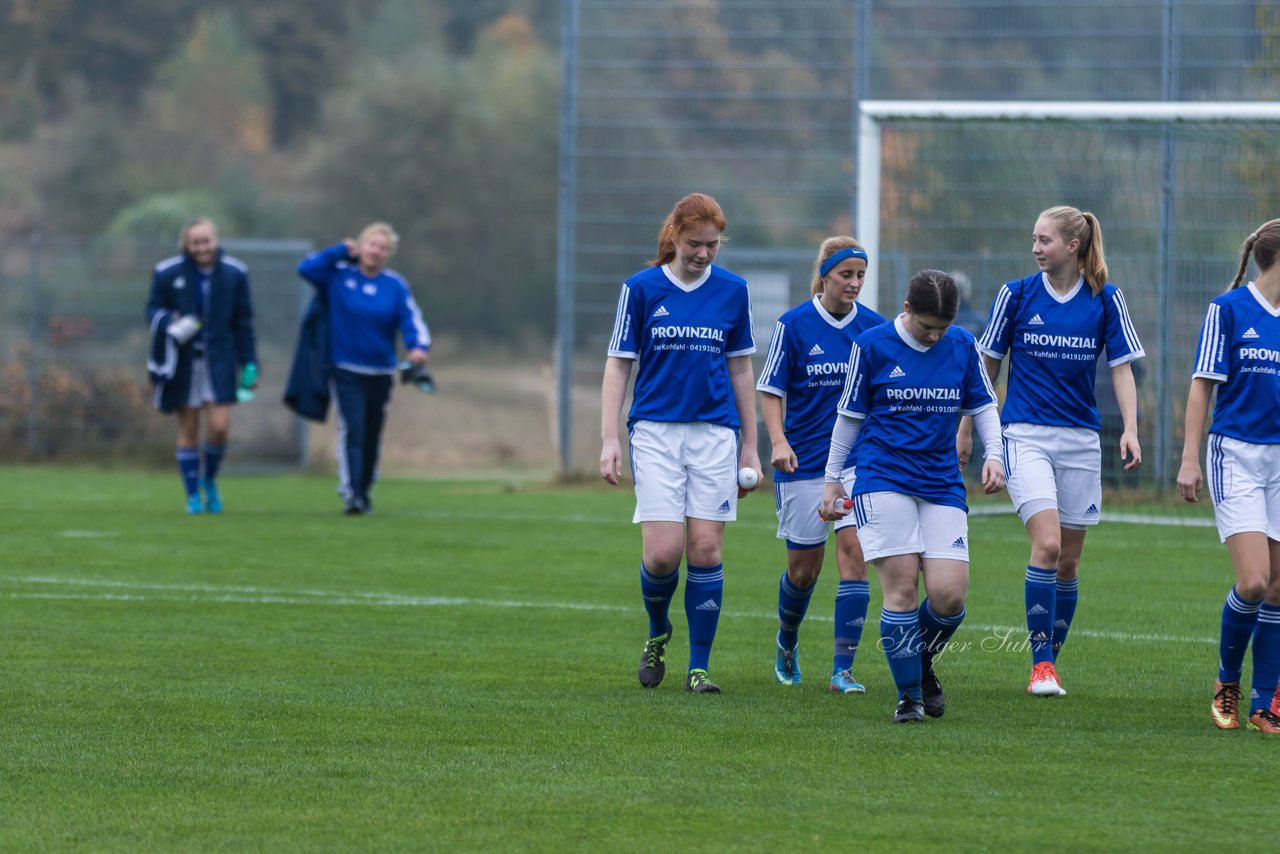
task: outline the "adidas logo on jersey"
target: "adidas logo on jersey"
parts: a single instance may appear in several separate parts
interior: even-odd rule
[[[1091,504],[1086,511],[1086,515],[1095,516],[1099,514],[1099,511],[1096,504]]]
[[[824,350],[816,343],[811,349],[808,354],[810,356],[815,356],[824,355]]]
[[[1047,614],[1049,611],[1038,603],[1025,612],[1027,616],[1037,616]]]
[[[652,317],[655,318],[668,317],[669,313],[665,306],[659,306],[657,310],[653,313]]]
[[[895,366],[889,374],[889,378],[900,378],[906,376],[905,372],[902,370],[900,366],[895,365]]]
[[[716,602],[713,599],[709,599],[696,607],[695,610],[702,611],[719,611],[720,609]]]
[[[729,501],[725,500],[719,508],[718,512],[725,513],[730,512],[731,508]]]
[[[1242,334],[1242,339],[1256,339],[1260,337],[1259,335],[1252,326]]]
[[[1028,322],[1028,326],[1039,326],[1044,325],[1044,322],[1037,312]]]
[[[957,537],[955,541],[952,544],[952,548],[965,548],[965,541],[963,537]]]

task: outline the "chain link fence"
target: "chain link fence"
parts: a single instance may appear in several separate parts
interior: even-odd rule
[[[578,421],[567,388],[598,386],[619,285],[654,254],[658,225],[675,200],[695,189],[715,196],[727,212],[729,240],[718,261],[751,281],[757,326],[766,335],[778,313],[805,298],[816,245],[828,234],[852,233],[857,192],[858,103],[872,99],[1188,101],[1272,100],[1280,85],[1280,13],[1273,4],[1230,0],[1082,0],[1065,13],[1061,3],[984,0],[852,0],[848,2],[720,0],[692,4],[670,0],[565,0],[560,209],[559,331],[560,443],[563,468],[593,468],[598,437],[567,428]],[[1181,413],[1195,337],[1206,302],[1231,279],[1240,242],[1256,224],[1280,213],[1269,191],[1279,180],[1280,127],[1152,126],[1022,123],[970,125],[919,122],[884,126],[878,306],[892,313],[911,273],[926,266],[965,272],[974,285],[974,306],[984,314],[999,283],[1032,272],[1029,233],[1039,211],[1059,203],[1094,210],[1103,224],[1113,281],[1124,290],[1149,356],[1139,371],[1142,430],[1148,461],[1136,478],[1106,471],[1107,482],[1168,489],[1180,449]],[[1098,389],[1104,410],[1104,443],[1115,444],[1118,416],[1105,374]],[[1162,186],[1170,205],[1167,229],[1160,209]]]
[[[91,241],[34,235],[24,239],[0,238],[0,461],[172,463],[174,422],[154,411],[145,368],[149,331],[144,312],[154,263],[175,254],[174,245],[102,240]],[[243,470],[295,468],[306,460],[306,430],[290,411],[279,405],[305,298],[310,294],[293,272],[299,259],[312,248],[310,242],[294,240],[223,240],[224,249],[249,264],[260,362],[264,372],[256,401],[236,408],[228,468]]]

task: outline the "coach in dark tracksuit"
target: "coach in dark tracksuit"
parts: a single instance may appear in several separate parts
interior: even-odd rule
[[[243,263],[220,250],[215,224],[205,217],[188,222],[179,235],[182,254],[165,260],[155,266],[145,314],[151,328],[151,349],[147,366],[154,389],[153,403],[161,413],[176,414],[178,431],[176,457],[186,492],[188,513],[221,512],[222,504],[215,479],[228,442],[231,406],[237,402],[237,385],[247,389],[256,386],[258,371],[248,271]],[[200,413],[206,413],[205,445],[199,447]],[[203,506],[199,493],[204,490]]]
[[[328,303],[330,372],[333,398],[338,404],[337,456],[340,492],[348,515],[371,512],[369,493],[375,479],[385,416],[397,367],[396,338],[397,330],[403,338],[410,363],[426,364],[431,335],[405,279],[385,266],[397,247],[398,237],[390,225],[375,222],[364,229],[357,240],[349,240],[306,256],[298,267],[298,274],[323,293]]]

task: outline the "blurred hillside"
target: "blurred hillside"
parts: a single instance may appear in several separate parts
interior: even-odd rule
[[[558,88],[559,0],[287,0],[199,3],[192,0],[135,0],[109,4],[87,0],[10,0],[0,5],[0,237],[34,234],[173,240],[182,221],[195,214],[213,215],[225,237],[301,237],[327,246],[376,218],[393,222],[403,238],[394,266],[408,277],[433,326],[499,337],[548,337],[553,312]]]

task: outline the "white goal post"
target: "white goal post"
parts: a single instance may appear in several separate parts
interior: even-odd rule
[[[893,120],[930,120],[944,122],[984,121],[1099,122],[1159,124],[1196,123],[1280,122],[1280,102],[1082,101],[943,101],[921,100],[865,100],[858,103],[859,120],[857,161],[855,234],[870,256],[862,302],[879,311],[878,264],[880,257],[881,124]]]

